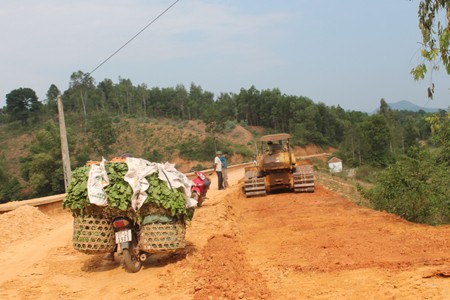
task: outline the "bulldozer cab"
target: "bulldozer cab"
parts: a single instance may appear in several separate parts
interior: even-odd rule
[[[259,141],[261,142],[261,149],[264,150],[272,150],[274,151],[287,150],[291,136],[290,134],[282,133],[278,134],[275,134],[262,136]]]
[[[283,141],[279,140],[278,143],[275,144],[271,141],[267,142],[267,146],[268,146],[266,150],[267,153],[272,154],[274,152],[286,151],[287,148],[283,145]]]
[[[261,148],[261,157],[259,161],[259,165],[263,170],[282,169],[292,169],[296,163],[296,159],[292,149],[290,145],[290,141],[291,135],[284,133],[279,133],[281,134],[266,135],[260,138]]]

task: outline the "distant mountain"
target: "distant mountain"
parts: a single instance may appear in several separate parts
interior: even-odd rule
[[[436,108],[427,108],[416,105],[408,101],[404,100],[402,101],[401,101],[393,103],[388,103],[392,110],[403,110],[414,111],[416,112],[420,110],[424,110],[422,111],[433,113],[438,111],[438,109]]]
[[[403,110],[417,112],[420,110],[422,110],[428,113],[431,113],[438,112],[439,108],[428,108],[422,107],[405,100],[400,101],[392,103],[388,103],[389,107],[393,110],[399,110],[397,111]],[[376,113],[378,111],[378,107],[377,109],[372,113]]]

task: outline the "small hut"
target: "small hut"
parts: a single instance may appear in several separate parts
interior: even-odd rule
[[[342,160],[338,158],[334,157],[333,157],[328,161],[328,166],[331,174],[332,173],[337,173],[342,172],[343,167],[342,166]]]

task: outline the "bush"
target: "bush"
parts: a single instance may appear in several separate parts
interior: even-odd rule
[[[194,166],[190,169],[190,172],[193,172],[197,170],[198,171],[202,171],[207,169],[209,169],[201,164],[198,164]]]
[[[374,167],[369,165],[364,165],[357,168],[355,178],[362,181],[370,183],[375,183],[376,181],[377,175],[380,171],[380,169]]]
[[[252,159],[254,156],[254,152],[250,150],[242,145],[238,145],[238,144],[234,146],[234,153],[241,155],[244,159]],[[233,153],[230,151],[228,151],[228,153]]]
[[[328,164],[320,159],[316,158],[312,158],[311,160],[313,164],[315,170],[318,171],[329,172]]]
[[[225,132],[229,132],[233,130],[236,126],[236,124],[237,122],[233,120],[227,120],[225,123],[224,130]]]
[[[214,139],[207,137],[204,141],[200,141],[197,137],[192,137],[187,140],[179,145],[180,155],[184,158],[188,160],[196,160],[201,161],[212,160],[214,156],[215,151],[214,144]]]
[[[450,191],[450,177],[445,166],[437,164],[427,151],[423,150],[419,150],[414,157],[403,156],[395,163],[391,165],[378,176],[377,182],[373,188],[368,190],[361,189],[362,195],[369,200],[375,209],[388,211],[404,218],[409,221],[434,225],[448,223],[450,222],[450,201],[449,197]]]
[[[0,203],[5,203],[12,200],[20,200],[20,194],[21,186],[17,178],[11,176],[6,166],[6,160],[4,156],[0,154]]]
[[[144,152],[143,157],[147,160],[153,162],[162,162],[163,158],[164,157],[162,153],[155,149],[151,151],[150,150],[149,148],[146,148]]]

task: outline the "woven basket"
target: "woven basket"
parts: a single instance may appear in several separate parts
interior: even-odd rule
[[[154,253],[175,251],[181,249],[185,248],[186,244],[185,236],[186,232],[186,225],[182,222],[178,222],[174,223],[152,223],[141,226],[140,233],[139,245],[139,249],[146,252]]]
[[[102,217],[90,216],[78,216],[74,217],[73,236],[72,242],[75,250],[88,254],[93,254],[108,253],[113,251],[115,247],[115,239],[114,232],[111,221]]]

